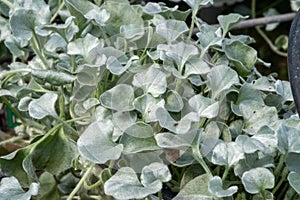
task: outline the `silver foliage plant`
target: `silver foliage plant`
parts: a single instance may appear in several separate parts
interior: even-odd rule
[[[231,14],[217,17],[221,27],[208,25],[196,16],[198,9],[213,3],[213,0],[185,0],[191,9],[180,12],[177,7],[169,8],[163,3],[148,3],[144,5],[130,5],[126,0],[96,1],[66,0],[60,1],[23,0],[19,1],[3,0],[0,4],[1,14],[1,39],[14,57],[7,68],[2,67],[0,73],[0,96],[3,103],[13,108],[21,123],[20,127],[30,139],[30,144],[7,155],[0,157],[0,171],[7,177],[2,179],[0,186],[0,195],[8,198],[29,199],[33,196],[39,199],[58,199],[67,194],[69,200],[75,195],[100,195],[104,198],[127,199],[143,199],[157,193],[160,197],[164,184],[175,192],[174,199],[275,199],[277,194],[289,199],[300,193],[299,175],[300,171],[300,120],[292,111],[293,103],[289,82],[278,80],[271,75],[263,77],[256,69],[255,64],[269,65],[257,57],[257,51],[249,45],[255,41],[247,35],[232,35],[229,28],[246,18],[238,14]],[[184,22],[192,16],[190,27]],[[193,35],[194,25],[199,30]],[[26,193],[22,188],[30,188]]]

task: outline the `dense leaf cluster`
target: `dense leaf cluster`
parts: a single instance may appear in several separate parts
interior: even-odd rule
[[[268,65],[258,58],[256,50],[248,45],[255,41],[247,35],[233,35],[229,32],[231,27],[246,18],[236,13],[218,17],[219,27],[208,25],[197,17],[198,10],[214,0],[185,0],[191,9],[184,11],[168,7],[163,3],[148,3],[144,5],[130,5],[126,0],[96,1],[68,0],[64,1],[54,0],[46,2],[39,0],[2,0],[0,6],[1,38],[13,56],[13,62],[6,68],[0,68],[0,96],[4,104],[12,108],[22,124],[19,128],[31,139],[27,146],[0,158],[0,171],[7,177],[2,179],[0,186],[0,197],[15,199],[29,199],[34,196],[39,199],[58,199],[66,194],[70,200],[76,193],[81,196],[94,195],[119,199],[141,199],[157,193],[160,197],[164,184],[176,193],[175,199],[259,199],[290,198],[300,193],[299,175],[300,171],[300,120],[292,113],[293,101],[289,82],[277,80],[272,76],[263,76],[254,68],[257,63]],[[185,20],[192,16],[192,23],[189,28]],[[194,26],[199,30],[192,39]],[[25,192],[22,188],[30,188]]]

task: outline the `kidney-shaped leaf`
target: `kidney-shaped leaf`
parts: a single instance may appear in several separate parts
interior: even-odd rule
[[[149,177],[154,178],[152,184],[145,186],[140,182],[137,176],[135,171],[131,168],[127,167],[123,167],[118,170],[116,174],[112,176],[109,180],[105,182],[104,187],[104,192],[108,195],[110,195],[117,199],[141,199],[146,197],[151,194],[153,194],[161,190],[162,186],[162,185],[161,181],[156,178],[160,178],[158,173],[157,172],[157,177],[154,176],[150,176],[154,174],[151,174],[144,175],[142,176],[148,181],[150,181],[146,179],[151,178]],[[146,168],[144,167],[142,171]],[[146,171],[148,172],[147,168]]]
[[[85,58],[87,58],[89,54],[90,51],[94,48],[100,43],[98,39],[99,38],[97,38],[90,34],[87,34],[84,38],[80,38],[75,40],[75,41],[69,43],[67,47],[67,53],[71,55],[81,55]]]
[[[214,164],[221,165],[231,166],[235,165],[238,161],[244,158],[244,154],[242,148],[237,143],[233,142],[228,142],[230,143],[220,143],[214,148],[212,157],[212,161]]]
[[[31,198],[31,196],[36,196],[38,193],[39,188],[39,184],[36,183],[32,183],[30,186],[28,191],[26,192],[24,191],[18,181],[15,177],[6,177],[2,179],[0,185],[0,198],[4,200],[13,200],[11,199],[20,200],[30,200]]]
[[[226,34],[230,29],[230,28],[242,20],[248,17],[241,16],[240,14],[234,13],[230,13],[232,14],[224,15],[219,15],[218,18],[217,18],[223,30],[223,36],[227,35]]]
[[[287,179],[288,179],[288,180],[290,184],[297,193],[300,194],[300,175],[298,173],[294,172],[290,172]]]
[[[100,101],[101,103],[104,107],[119,111],[129,111],[134,109],[132,103],[134,99],[134,90],[130,85],[124,84],[119,84],[117,85],[111,89],[103,93],[100,97]]]
[[[292,127],[289,127],[283,124],[282,124],[278,130],[277,132],[278,146],[279,151],[283,154],[290,153],[288,152],[300,153],[300,131]]]
[[[220,65],[213,68],[212,69],[210,73],[208,73],[208,85],[210,86],[212,93],[212,98],[215,99],[223,92],[228,89],[235,84],[239,84],[239,78],[237,72],[232,69],[228,67],[223,65]]]
[[[108,20],[110,16],[109,11],[108,13],[105,9],[101,9],[97,7],[97,8],[92,9],[84,15],[84,17],[90,20],[95,20],[96,23],[100,26],[104,26],[106,21]]]
[[[167,110],[161,107],[156,110],[156,115],[159,122],[160,126],[165,128],[172,132],[179,134],[184,134],[188,132],[191,126],[192,122],[200,121],[199,120],[198,116],[196,113],[192,112],[189,113],[182,118],[181,119],[180,121],[175,121],[171,116]]]
[[[113,125],[111,121],[108,120],[104,122],[95,122],[91,124],[87,128],[77,141],[78,149],[81,155],[87,159],[95,163],[103,164],[109,160],[115,160],[119,158],[123,150],[123,144],[116,145],[111,139],[111,135],[113,131]]]
[[[36,12],[33,10],[29,10],[21,8],[15,10],[10,18],[10,26],[12,30],[13,35],[17,38],[23,40],[28,41],[32,38],[34,29],[35,29],[35,26],[38,25],[38,20],[37,22],[38,16],[37,17]]]
[[[151,165],[145,166],[142,170],[141,179],[141,183],[145,186],[151,186],[155,181],[166,182],[170,181],[171,179],[171,174],[167,166],[166,165],[161,163],[156,162],[154,163],[149,164]]]
[[[192,109],[197,112],[200,117],[213,118],[217,116],[219,112],[219,103],[214,101],[213,99],[208,98],[201,95],[196,95],[189,99],[189,104]]]
[[[244,173],[242,177],[242,182],[247,192],[254,194],[262,192],[267,189],[270,189],[274,187],[275,183],[275,178],[273,174],[267,169],[262,167],[258,167],[250,170]]]
[[[156,32],[167,40],[169,43],[175,40],[181,35],[185,32],[189,30],[185,22],[184,21],[180,21],[171,19],[169,20],[165,20],[158,24],[156,28]]]
[[[166,101],[165,107],[168,111],[173,112],[177,112],[181,111],[184,105],[183,101],[180,95],[174,90],[169,90],[166,94],[165,103]]]
[[[155,97],[159,96],[161,94],[165,93],[167,87],[166,74],[157,68],[154,65],[150,67],[145,71],[138,73],[134,76],[132,84],[137,87],[138,87],[142,88],[145,92],[150,93]]]
[[[198,176],[190,181],[182,188],[176,197],[172,199],[175,200],[188,200],[186,199],[193,200],[200,200],[198,199],[212,200],[214,199],[212,195],[208,190],[208,184],[211,177],[211,176],[207,174],[203,174],[203,175]]]
[[[223,48],[228,59],[231,60],[239,74],[242,76],[245,76],[249,74],[254,67],[255,62],[256,64],[257,58],[257,51],[251,47],[237,40],[233,41],[223,42]]]
[[[29,115],[34,118],[37,119],[41,119],[47,116],[57,117],[57,114],[55,110],[55,103],[58,97],[58,95],[53,93],[47,93],[43,95],[38,99],[33,100],[29,103],[28,107]]]
[[[219,198],[232,196],[234,194],[238,191],[238,187],[236,186],[232,186],[225,190],[223,188],[222,180],[219,176],[215,176],[209,180],[208,186],[208,190],[214,195]]]
[[[264,144],[254,138],[250,138],[249,136],[245,135],[239,135],[236,139],[236,141],[235,142],[241,146],[244,152],[249,154],[258,151],[262,151],[262,153],[265,149],[266,148]]]

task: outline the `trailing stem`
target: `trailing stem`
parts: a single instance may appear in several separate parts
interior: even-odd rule
[[[84,174],[76,186],[70,194],[67,199],[68,200],[72,200],[73,198],[80,189],[86,180],[90,175],[90,174],[92,171],[94,167],[94,164],[91,164],[91,165]]]

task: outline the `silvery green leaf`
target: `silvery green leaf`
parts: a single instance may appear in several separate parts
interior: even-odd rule
[[[98,84],[98,80],[97,73],[98,69],[93,67],[85,66],[77,73],[77,81],[80,85],[81,86],[96,86]]]
[[[155,135],[155,138],[158,146],[162,148],[171,149],[185,149],[191,146],[191,145],[197,134],[197,131],[195,130],[191,130],[193,131],[190,131],[185,134],[174,134],[170,132],[163,132]]]
[[[131,136],[139,138],[146,138],[154,136],[154,133],[152,127],[148,124],[145,123],[141,121],[139,121],[129,127],[125,130],[125,133]]]
[[[95,119],[95,121],[102,122],[100,121],[104,122],[108,120],[111,120],[112,118],[112,111],[106,108],[101,106],[97,106],[97,108],[96,108],[94,113]]]
[[[264,144],[264,145],[269,148],[265,148],[265,152],[263,153],[270,155],[274,154],[277,150],[278,152],[278,141],[273,129],[266,125],[264,125],[256,131],[256,133],[252,138],[257,140]]]
[[[251,194],[256,194],[262,192],[267,189],[272,189],[275,185],[275,178],[273,174],[267,169],[265,168],[259,167],[250,170],[244,173],[242,177],[242,182],[244,186],[246,191]]]
[[[58,95],[54,93],[45,93],[45,94],[40,97],[40,98],[32,100],[29,104],[28,107],[29,115],[35,119],[41,119],[47,116],[51,116],[55,118],[57,118],[58,117],[55,109],[55,104],[58,98]]]
[[[300,167],[299,165],[300,153],[296,153],[290,152],[292,153],[288,153],[285,160],[285,164],[286,164],[289,170],[289,171],[293,171],[299,174],[300,174]]]
[[[90,108],[94,107],[99,104],[100,104],[99,100],[95,98],[91,98],[87,99],[87,100],[83,102],[83,107],[85,110],[89,110]]]
[[[254,168],[261,167],[274,167],[273,163],[274,161],[274,157],[271,155],[267,155],[261,156],[260,154],[262,153],[258,152],[254,152],[256,153],[249,154],[245,154],[245,158],[241,160],[235,165],[234,170],[234,174],[239,177],[241,178],[244,172],[248,171]]]
[[[165,93],[167,86],[166,74],[159,69],[154,65],[153,65],[150,67],[145,71],[138,73],[134,75],[132,84],[136,87],[138,87],[142,88],[145,92],[145,93],[149,93],[153,95],[153,97],[157,97],[162,94]]]
[[[117,85],[111,89],[104,92],[100,97],[100,101],[101,103],[104,107],[119,111],[129,111],[134,109],[132,103],[134,99],[134,90],[130,85],[124,84],[119,84]]]
[[[147,165],[149,165],[152,163],[160,162],[162,163],[163,162],[161,158],[160,157],[163,152],[162,150],[156,150],[154,151],[148,151],[132,153],[128,154],[124,153],[117,163],[117,165],[120,169],[122,167],[126,167],[130,166],[135,172],[140,173],[141,173],[142,169]]]
[[[200,95],[196,95],[189,99],[189,104],[192,109],[196,112],[197,112],[200,117],[213,118],[217,116],[219,112],[219,103],[215,101],[214,100],[203,96],[199,94]]]
[[[110,160],[115,160],[119,158],[123,150],[123,144],[115,144],[111,139],[111,135],[113,131],[114,127],[112,122],[108,120],[104,122],[94,122],[88,126],[88,127],[82,134],[79,138],[77,142],[78,149],[80,154],[85,158],[95,163],[103,164]]]
[[[156,26],[156,31],[159,35],[163,37],[170,43],[175,40],[181,35],[189,30],[185,22],[177,20],[170,19],[168,20],[163,21]]]
[[[256,194],[253,196],[253,200],[274,200],[274,196],[272,192],[266,190],[266,191],[263,192],[263,195],[262,193]]]
[[[238,98],[237,102],[235,103],[238,105],[242,102],[246,100],[250,100],[259,102],[260,103],[264,103],[263,99],[259,91],[254,88],[253,86],[248,83],[244,83],[240,89],[239,91]]]
[[[248,18],[246,17],[236,13],[231,13],[227,15],[219,15],[217,18],[221,27],[222,27],[223,31],[223,36],[225,36],[230,29],[236,24],[243,20],[244,19]]]
[[[212,200],[214,199],[212,195],[208,190],[208,184],[210,179],[212,178],[211,175],[207,174],[203,174],[203,175],[198,176],[187,183],[173,199],[174,200],[188,200],[186,199],[193,200],[197,200],[201,199],[206,200]]]
[[[252,70],[257,60],[257,51],[251,47],[239,41],[235,40],[236,41],[225,40],[222,47],[227,57],[234,65],[237,71],[241,76],[245,76],[249,74]]]
[[[144,12],[151,15],[157,14],[161,12],[162,12],[161,6],[157,3],[149,2],[143,7],[143,12]]]
[[[145,94],[135,99],[133,103],[134,108],[140,112],[141,112],[145,121],[146,122],[157,121],[157,119],[155,113],[157,108],[159,107],[163,107],[165,103],[165,101],[158,98],[154,98],[151,94]]]
[[[55,33],[51,35],[49,39],[44,46],[45,50],[51,52],[56,52],[58,50],[65,50],[67,45],[66,41],[59,35],[59,34]]]
[[[290,82],[286,81],[277,80],[275,84],[276,92],[281,95],[283,99],[283,103],[287,101],[293,101],[293,96],[292,94]]]
[[[156,182],[167,182],[171,180],[171,174],[168,167],[165,164],[156,162],[146,166],[142,169],[141,180],[141,182],[145,187],[153,185]]]
[[[138,12],[138,10],[134,9],[134,7],[130,5],[128,1],[109,1],[104,3],[104,8],[110,13],[110,17],[105,26],[108,33],[111,35],[119,34],[120,28],[121,27],[119,26],[132,24],[143,25],[142,12]]]
[[[28,111],[28,106],[30,102],[32,99],[31,97],[26,96],[21,99],[20,100],[18,106],[18,110],[25,112]],[[1,94],[1,90],[0,92]]]
[[[156,115],[159,122],[160,126],[165,128],[172,132],[176,133],[177,134],[184,134],[188,132],[191,127],[192,122],[200,121],[199,120],[199,118],[197,114],[198,113],[192,112],[189,113],[183,117],[178,121],[174,120],[168,112],[167,110],[161,107],[159,107],[156,111]]]
[[[30,200],[32,196],[36,196],[38,194],[39,188],[39,184],[37,183],[31,183],[30,187],[29,188],[26,192],[24,191],[16,178],[12,176],[13,177],[6,177],[2,178],[0,185],[0,193],[1,199],[10,200],[16,199],[21,200]]]
[[[51,17],[50,7],[45,1],[35,0],[26,0],[22,6],[23,8],[27,9],[31,9],[35,11],[37,15],[37,19],[41,24],[45,24],[49,22]]]
[[[208,187],[209,192],[210,192],[215,196],[219,198],[225,197],[229,197],[236,193],[238,191],[238,187],[236,186],[232,186],[225,190],[223,188],[222,179],[218,176],[214,176],[209,180]]]
[[[145,33],[144,27],[140,25],[134,24],[131,24],[127,25],[122,25],[120,28],[120,32],[123,37],[130,40],[136,40],[142,37]]]
[[[9,90],[5,89],[0,89],[0,97],[6,96],[15,97],[17,96]]]
[[[211,25],[206,24],[202,24],[200,27],[200,33],[199,31],[196,35],[198,38],[200,42],[200,44],[203,48],[201,55],[204,55],[209,48],[213,46],[220,46],[222,45],[222,41],[223,39],[219,33],[220,27],[219,29]]]
[[[25,48],[24,47],[28,45],[22,44],[23,42],[24,44],[24,40],[17,38],[12,35],[11,35],[4,41],[5,45],[14,56],[18,57],[22,57],[24,58],[28,56],[28,50]]]
[[[182,76],[184,66],[187,61],[193,56],[197,55],[198,54],[198,50],[196,46],[182,42],[181,42],[174,44],[170,45],[160,44],[157,46],[157,50],[161,52],[160,59],[161,59],[167,62],[167,59],[169,59],[173,61],[177,64],[178,70],[178,71]]]
[[[219,65],[212,68],[212,69],[208,75],[208,86],[211,88],[212,96],[213,99],[217,99],[220,95],[223,91],[224,92],[232,87],[233,85],[238,84],[239,84],[240,81],[239,80],[238,74],[232,69],[228,67],[223,65]]]
[[[132,56],[125,65],[125,66],[122,65],[120,61],[116,57],[112,56],[109,56],[106,62],[107,68],[111,73],[116,75],[120,75],[126,71],[132,64],[134,61],[139,59],[139,57],[137,56]]]
[[[263,16],[265,17],[270,16],[279,15],[280,13],[274,8],[269,8],[267,11],[263,12]],[[267,24],[265,28],[267,32],[268,31],[272,31],[281,23],[269,23],[271,24]]]
[[[239,107],[241,112],[242,113],[245,120],[244,125],[244,130],[248,132],[253,134],[254,133],[260,128],[265,125],[270,126],[274,126],[278,119],[276,107],[269,107],[256,101],[243,101],[240,105]]]
[[[152,184],[146,187],[142,185],[137,176],[135,171],[132,168],[128,167],[121,167],[117,172],[117,173],[112,176],[109,180],[104,183],[104,191],[106,195],[108,195],[112,196],[117,199],[141,199],[146,197],[151,194],[153,194],[161,190],[163,184],[159,181],[155,182]]]
[[[293,11],[297,12],[300,7],[300,1],[298,0],[291,0],[290,3],[290,5]]]
[[[218,165],[222,165],[228,166],[230,167],[234,165],[240,160],[244,158],[244,153],[242,147],[238,144],[234,142],[230,142],[226,143],[222,142],[222,143],[217,144],[213,151],[212,160],[213,163]]]
[[[283,154],[290,153],[288,152],[300,153],[300,130],[294,129],[296,128],[286,126],[283,123],[277,131],[278,147],[279,151]]]
[[[236,138],[235,142],[241,146],[243,150],[243,152],[248,154],[253,153],[257,151],[259,151],[264,152],[265,148],[266,148],[264,144],[257,140],[246,135],[240,135]]]
[[[9,37],[11,34],[10,28],[9,25],[8,20],[4,19],[6,18],[0,17],[0,41],[2,41]]]
[[[165,102],[165,107],[168,111],[173,112],[177,112],[181,111],[184,105],[183,101],[180,95],[174,90],[170,90],[166,93]]]
[[[116,139],[124,133],[126,129],[127,129],[131,126],[135,124],[137,119],[137,114],[134,112],[126,112],[118,111],[120,112],[115,112],[112,114],[112,118],[114,126],[113,139]]]
[[[105,22],[109,19],[110,15],[109,12],[104,9],[98,8],[99,7],[92,9],[85,14],[84,17],[90,20],[95,20],[96,24],[100,26],[105,26]]]
[[[10,18],[10,25],[13,35],[17,38],[21,40],[29,41],[32,38],[35,27],[35,26],[39,25],[38,18],[38,17],[35,11],[30,9],[31,10],[29,10],[22,8],[17,8],[19,9],[14,10]]]
[[[230,39],[234,40],[238,40],[242,42],[243,43],[248,44],[255,43],[255,39],[251,37],[248,35],[232,35],[230,32],[229,35]]]
[[[270,92],[276,92],[275,86],[274,82],[271,82],[268,78],[263,76],[264,77],[262,77],[258,79],[253,81],[253,88],[257,89],[258,90]]]
[[[294,172],[290,172],[287,178],[289,182],[289,183],[295,191],[299,194],[300,194],[300,175],[298,173]]]
[[[204,6],[209,4],[213,4],[213,0],[184,0],[189,6],[197,11],[199,8],[199,6]]]
[[[184,76],[187,77],[193,74],[199,74],[203,75],[209,73],[211,69],[210,67],[203,59],[191,57],[192,58],[189,58],[185,64]]]
[[[75,16],[71,16],[66,19],[64,24],[54,24],[44,25],[42,28],[46,30],[49,30],[53,32],[58,34],[67,41],[71,41],[75,34],[80,30],[78,28],[74,23]]]
[[[74,41],[70,42],[67,47],[67,53],[71,55],[81,55],[85,58],[87,58],[91,50],[97,46],[100,42],[99,43],[99,39],[88,33],[84,38],[79,38]]]
[[[203,129],[200,129],[200,139],[199,143],[201,148],[200,149],[202,155],[205,156],[206,156],[212,152],[216,145],[220,142],[219,140],[220,134],[221,136],[221,131],[218,125],[215,121],[211,121],[205,128],[204,132]]]
[[[144,138],[140,137],[136,137],[125,133],[121,136],[119,143],[123,145],[123,152],[124,154],[129,153],[135,153],[151,151],[160,150],[161,148],[157,146],[156,142],[153,136],[151,137]]]

